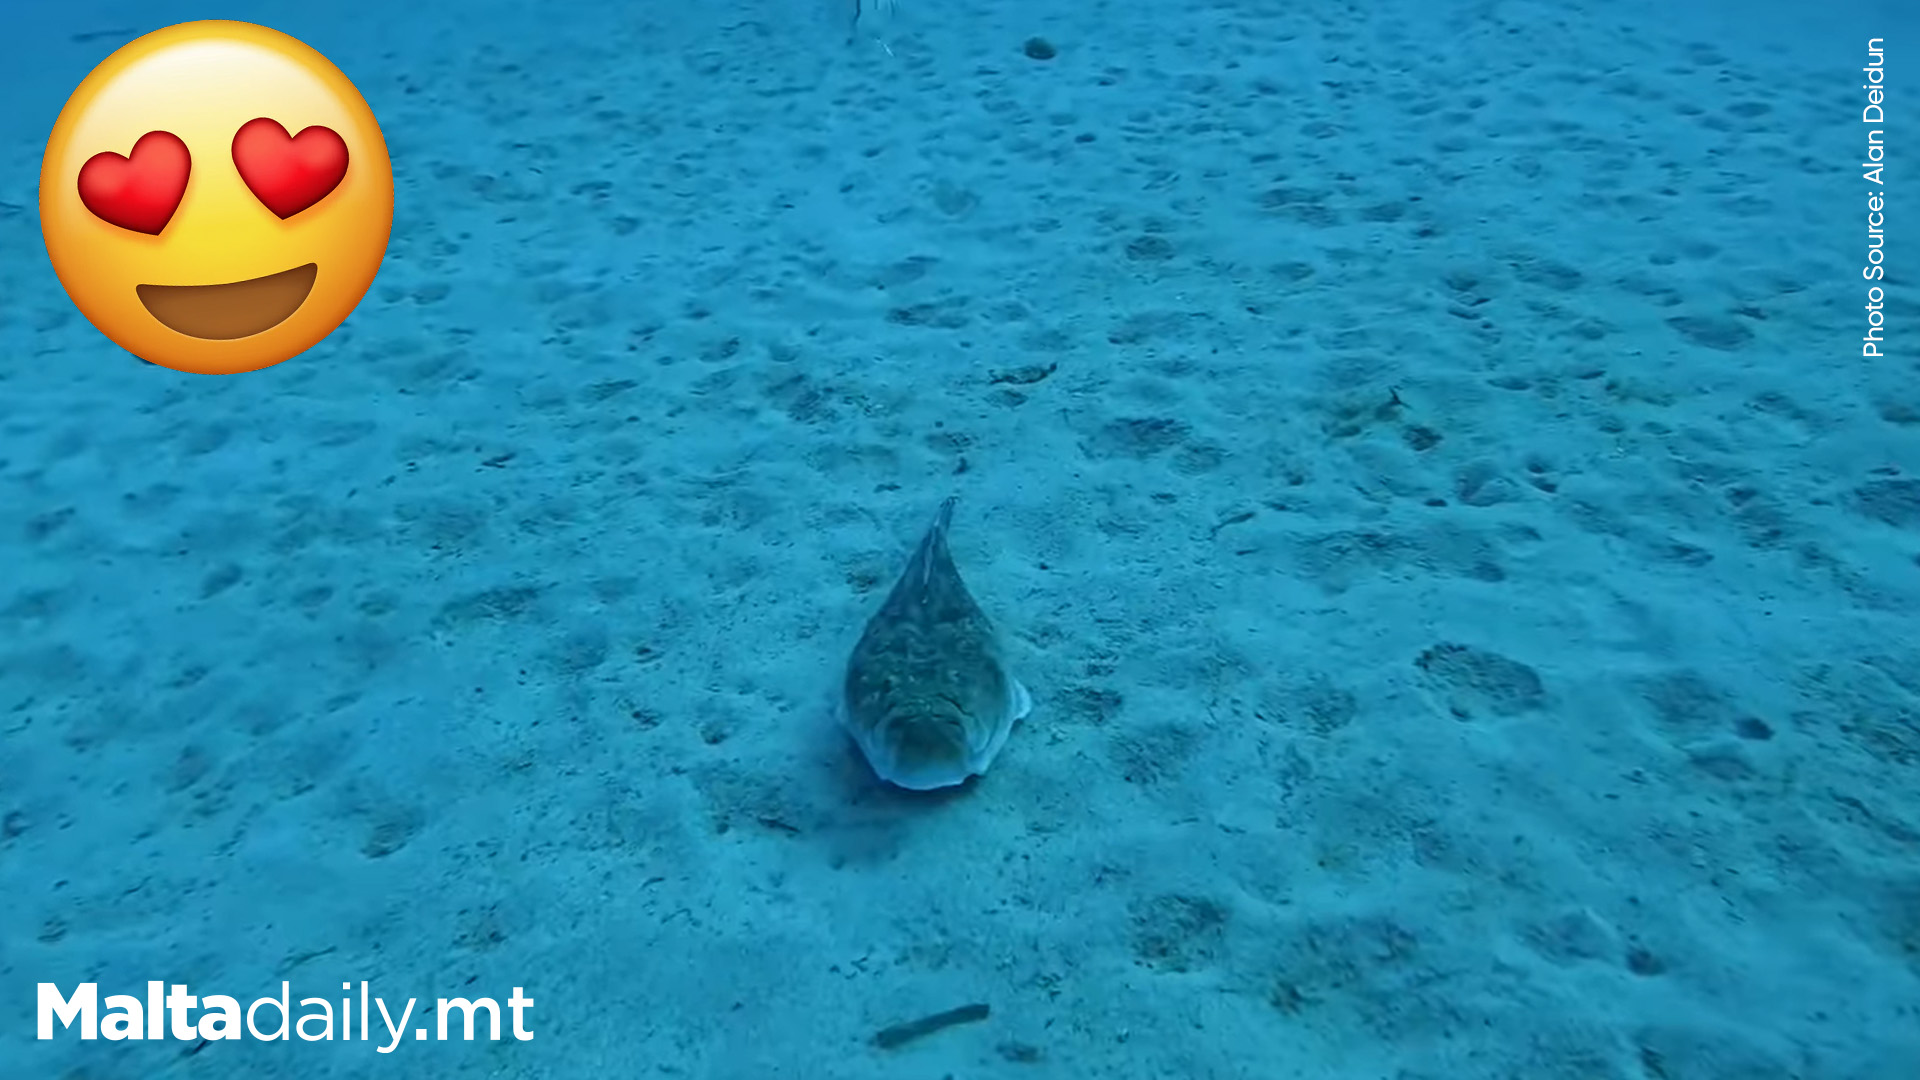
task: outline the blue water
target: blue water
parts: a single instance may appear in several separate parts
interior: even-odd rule
[[[756,0],[737,5],[15,3],[0,16],[0,1076],[84,1080],[168,1077],[1348,1077],[1399,1080],[1907,1080],[1920,1074],[1920,303],[1907,267],[1920,189],[1910,178],[1912,5],[1281,2],[868,4]],[[118,47],[193,19],[243,19],[293,35],[339,67],[378,118],[394,176],[392,239],[366,296],[325,341],[263,371],[211,376],[141,362],[84,317],[54,272],[40,217],[42,156],[69,94]],[[986,774],[955,790],[904,793],[877,780],[835,723],[846,657],[943,499],[956,493],[952,553],[1034,703]],[[1872,41],[1885,50],[1886,122],[1862,122]],[[51,1017],[48,995],[92,1000],[98,1039]],[[216,183],[228,146],[193,146],[192,184]],[[471,1039],[451,999],[488,1000]],[[149,1017],[151,982],[184,996]]]

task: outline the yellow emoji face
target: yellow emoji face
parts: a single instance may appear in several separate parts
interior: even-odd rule
[[[55,124],[43,161],[39,197],[43,235],[56,273],[76,306],[104,335],[140,358],[177,370],[210,374],[252,371],[277,364],[317,344],[343,322],[371,285],[389,242],[394,187],[387,148],[371,111],[350,81],[322,55],[287,35],[242,21],[201,21],[170,26],[124,45],[93,70],[72,95]]]

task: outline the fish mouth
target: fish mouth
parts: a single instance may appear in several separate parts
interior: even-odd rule
[[[317,264],[309,263],[289,270],[236,282],[208,285],[136,285],[136,293],[148,312],[166,327],[187,336],[205,340],[231,340],[258,334],[279,325],[294,314],[310,295],[317,277]]]
[[[953,721],[917,717],[898,721],[879,733],[872,745],[864,746],[870,763],[881,778],[901,788],[918,791],[928,791],[961,785],[975,774],[971,750],[962,727]]]
[[[956,787],[964,784],[976,774],[963,764],[945,763],[905,763],[896,758],[885,768],[875,768],[875,774],[895,786],[912,791],[927,792]]]

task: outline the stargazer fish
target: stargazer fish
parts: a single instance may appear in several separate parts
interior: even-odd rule
[[[876,775],[904,789],[929,790],[954,786],[986,771],[1005,744],[1016,721],[1028,715],[1032,700],[1026,688],[1009,672],[998,636],[959,576],[948,547],[948,533],[957,497],[948,497],[882,607],[870,619],[846,666],[841,720]]]

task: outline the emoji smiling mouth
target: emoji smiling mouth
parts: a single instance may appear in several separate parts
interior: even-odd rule
[[[136,294],[150,314],[165,326],[181,334],[205,340],[229,340],[247,337],[276,327],[297,311],[311,292],[317,275],[317,264],[310,263],[286,271],[238,282],[210,285],[136,285]]]

